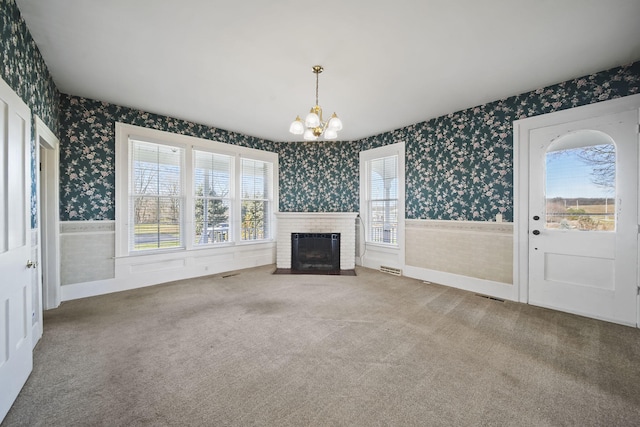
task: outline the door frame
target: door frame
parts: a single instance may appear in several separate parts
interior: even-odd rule
[[[534,129],[602,116],[632,110],[640,110],[640,93],[616,99],[587,105],[519,120],[513,121],[514,155],[514,282],[518,288],[518,302],[528,303],[529,279],[529,232],[528,228],[529,206],[529,158],[530,132]],[[636,325],[640,327],[640,298],[638,298],[638,305]]]
[[[38,261],[40,266],[41,294],[40,306],[45,310],[56,308],[60,305],[61,300],[60,277],[60,248],[59,213],[59,140],[38,116],[34,116],[35,122],[35,132],[36,150],[41,173],[36,173],[37,185],[38,227],[38,238],[40,258]]]

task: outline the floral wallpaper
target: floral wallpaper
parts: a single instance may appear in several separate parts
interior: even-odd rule
[[[62,114],[60,121],[61,139],[60,184],[60,220],[113,220],[115,216],[115,123],[120,122],[274,152],[279,153],[280,211],[357,211],[359,190],[358,163],[359,144],[347,142],[277,143],[180,120],[93,100],[62,94],[60,102]]]
[[[58,135],[59,93],[36,44],[28,30],[26,25],[14,0],[0,0],[0,76],[23,100],[30,108],[33,115],[38,115],[54,134]],[[37,226],[36,195],[36,143],[33,138],[34,131],[32,126],[31,159],[32,190],[31,195],[31,225],[33,229]]]
[[[65,95],[61,95],[61,220],[93,220],[114,219],[114,175],[115,121],[277,152],[280,164],[280,210],[285,212],[302,211],[359,211],[359,151],[401,141],[406,142],[406,217],[412,219],[428,219],[492,221],[499,212],[506,221],[513,221],[513,173],[512,124],[513,120],[638,93],[640,84],[640,62],[453,113],[355,142],[333,142],[295,143],[273,142],[180,120],[92,100]]]
[[[406,218],[492,221],[499,212],[506,221],[513,221],[513,172],[512,121],[518,119],[638,93],[640,84],[640,62],[560,83],[556,85],[446,115],[400,129],[352,142],[283,143],[267,141],[194,123],[82,98],[60,94],[14,0],[0,0],[0,75],[61,140],[60,220],[97,220],[114,219],[114,154],[116,121],[276,152],[280,155],[280,210],[285,211],[357,211],[359,203],[359,176],[358,153],[362,150],[400,141],[406,142]],[[32,227],[36,227],[37,216],[35,204],[36,142],[32,140]]]
[[[313,142],[279,143],[275,146],[279,154],[280,182],[279,190],[280,194],[279,206],[281,212],[353,212],[358,211],[359,201],[359,160],[360,144],[353,142],[318,141]]]
[[[564,82],[556,85],[453,113],[414,125],[361,140],[362,150],[402,141],[406,141],[406,217],[410,219],[424,219],[492,221],[498,213],[502,214],[505,221],[513,221],[513,143],[512,124],[514,120],[635,94],[640,92],[640,62]]]
[[[194,123],[102,102],[63,94],[60,98],[61,115],[60,120],[61,145],[60,172],[60,217],[61,221],[76,220],[115,220],[115,123],[118,122],[207,139],[269,151],[273,151],[273,143],[260,139]]]

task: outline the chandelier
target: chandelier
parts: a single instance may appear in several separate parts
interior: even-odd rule
[[[321,135],[327,140],[337,139],[337,132],[341,130],[343,126],[341,121],[334,112],[328,121],[323,121],[322,109],[319,105],[318,100],[318,76],[323,71],[323,67],[319,65],[312,66],[313,74],[316,74],[316,100],[314,108],[313,106],[303,122],[299,115],[293,122],[289,129],[292,134],[297,135],[303,135],[304,140],[311,141],[317,140]]]

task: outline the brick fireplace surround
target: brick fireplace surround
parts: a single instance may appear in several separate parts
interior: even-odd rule
[[[340,233],[340,270],[351,270],[355,268],[356,228],[357,212],[281,212],[276,214],[277,222],[277,249],[276,258],[277,268],[291,269],[291,233],[301,232],[306,233]]]

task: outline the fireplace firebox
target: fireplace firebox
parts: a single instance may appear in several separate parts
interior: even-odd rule
[[[291,263],[291,269],[295,271],[311,271],[315,270],[340,272],[340,233],[291,233],[291,246],[292,250]]]

